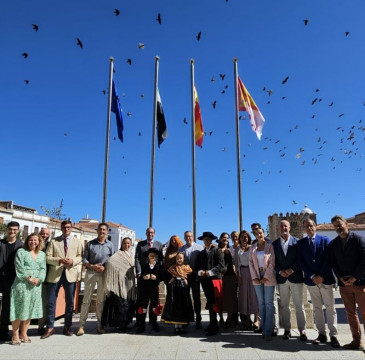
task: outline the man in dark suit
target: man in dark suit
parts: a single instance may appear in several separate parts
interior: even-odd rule
[[[304,273],[304,281],[310,294],[313,307],[315,323],[319,334],[317,339],[313,340],[313,344],[326,343],[327,341],[324,312],[323,314],[323,304],[326,309],[326,315],[330,338],[331,346],[338,349],[340,345],[337,339],[337,316],[334,299],[333,288],[335,281],[334,277],[330,268],[327,256],[327,249],[330,239],[325,236],[316,235],[316,225],[314,221],[308,218],[303,221],[303,231],[308,235],[297,242],[297,251],[299,264]]]
[[[141,299],[141,295],[139,292],[141,291],[140,280],[141,272],[144,265],[148,263],[148,256],[145,256],[145,254],[149,249],[153,248],[159,251],[157,263],[162,264],[163,258],[162,250],[163,246],[160,242],[154,240],[155,230],[152,226],[146,229],[146,235],[147,239],[139,242],[137,245],[135,253],[135,265],[137,277],[137,299]],[[157,332],[161,330],[157,322],[157,317],[150,306],[149,313],[149,321],[152,326],[153,330]],[[136,315],[136,322],[135,326],[139,326],[140,318],[138,312]],[[137,304],[138,309],[139,304]]]
[[[220,309],[213,309],[216,302],[215,291],[214,289],[216,286],[218,291],[222,291],[222,274],[224,267],[224,256],[222,251],[212,244],[212,240],[216,240],[218,238],[210,232],[203,232],[202,236],[198,237],[199,240],[203,240],[204,244],[204,248],[198,255],[196,269],[205,295],[207,300],[207,307],[209,311],[210,324],[206,330],[208,336],[217,334],[219,332],[219,328],[217,318],[217,312]],[[218,280],[214,285],[213,280]]]
[[[288,340],[291,336],[290,305],[290,296],[292,296],[296,312],[296,317],[301,341],[307,341],[306,328],[306,319],[303,302],[303,273],[299,265],[297,253],[297,243],[298,239],[290,235],[290,224],[286,219],[279,222],[280,237],[276,240],[273,243],[275,254],[275,267],[276,275],[280,297],[280,307],[284,332],[283,339]]]
[[[12,339],[9,333],[9,328],[8,328],[10,313],[10,299],[11,287],[16,276],[15,266],[14,262],[16,253],[19,248],[23,246],[23,242],[17,239],[17,235],[19,231],[19,223],[15,221],[12,221],[7,224],[7,234],[5,238],[0,241],[0,291],[2,294],[2,304],[0,322],[0,341],[9,341]]]
[[[344,304],[349,324],[353,339],[352,342],[343,346],[344,348],[352,350],[360,350],[364,349],[363,343],[361,339],[361,331],[360,322],[357,313],[357,306],[358,306],[363,322],[365,318],[365,238],[349,230],[346,219],[341,215],[335,215],[331,220],[332,223],[338,236],[329,243],[328,250],[330,264],[337,278],[341,296]]]

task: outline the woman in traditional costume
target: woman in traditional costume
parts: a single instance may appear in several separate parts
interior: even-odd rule
[[[104,306],[102,318],[102,325],[116,328],[119,332],[124,332],[127,330],[127,326],[131,323],[135,312],[136,291],[135,280],[135,262],[134,257],[131,251],[132,240],[128,237],[127,237],[122,240],[121,249],[109,258],[106,264],[104,285],[106,294],[106,300]]]

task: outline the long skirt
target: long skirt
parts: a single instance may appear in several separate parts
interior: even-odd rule
[[[191,299],[188,285],[185,284],[183,279],[177,279],[172,283],[167,285],[167,291],[165,305],[164,305],[161,317],[161,321],[170,324],[178,324],[185,325],[194,319],[194,313]]]
[[[134,315],[136,306],[134,301],[124,299],[111,292],[109,296],[106,299],[104,305],[101,322],[103,326],[115,327],[116,328],[123,329],[127,327],[127,325],[131,323]]]
[[[238,306],[238,310],[242,315],[256,314],[259,312],[258,303],[256,293],[252,283],[251,275],[250,274],[249,267],[240,267],[240,282],[239,287]]]
[[[223,281],[223,311],[225,311],[229,313],[230,314],[237,313],[238,302],[237,299],[237,283],[235,274],[231,274],[233,275],[229,275],[223,276],[222,283]]]

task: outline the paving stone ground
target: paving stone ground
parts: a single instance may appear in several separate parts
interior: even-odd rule
[[[96,321],[95,314],[90,314],[85,330],[86,334],[80,337],[75,336],[69,337],[62,335],[63,319],[58,319],[55,324],[56,333],[48,339],[41,340],[37,333],[37,326],[32,324],[29,333],[32,343],[18,346],[12,346],[6,343],[0,343],[0,360],[40,359],[54,360],[63,359],[101,359],[105,360],[114,359],[185,359],[245,359],[249,360],[264,359],[306,359],[310,360],[323,359],[365,359],[364,351],[351,351],[342,349],[334,349],[327,345],[313,345],[311,341],[303,342],[298,340],[299,334],[296,328],[292,332],[293,338],[284,341],[281,337],[283,330],[281,329],[278,336],[269,342],[264,341],[260,334],[245,331],[239,326],[235,329],[223,329],[220,334],[206,338],[204,330],[196,330],[193,324],[188,327],[186,334],[179,336],[173,335],[173,326],[161,324],[161,332],[155,334],[148,324],[145,334],[136,334],[133,327],[128,333],[121,334],[108,331],[101,336],[96,333]],[[342,345],[351,341],[351,335],[341,300],[337,291],[336,294],[336,303],[339,323],[338,328],[339,332],[338,339]],[[310,340],[317,338],[317,332],[313,329],[308,329],[307,333]],[[203,328],[208,325],[208,313],[203,311]],[[75,314],[73,331],[77,332],[78,316]]]

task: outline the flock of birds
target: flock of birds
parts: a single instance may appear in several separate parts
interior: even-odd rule
[[[363,155],[360,152],[359,144],[365,140],[364,134],[365,128],[360,118],[357,124],[352,124],[346,127],[345,124],[336,128],[339,133],[340,151],[349,158],[356,157],[363,159]],[[321,157],[325,156],[325,149],[328,144],[328,140],[324,140],[321,135],[317,139],[318,149],[318,153],[310,159],[304,159],[306,149],[300,145],[294,157],[301,162],[302,167],[310,162],[315,166]],[[274,146],[279,146],[278,152],[280,157],[284,158],[288,156],[287,145],[280,147],[280,139],[275,139],[267,137],[263,137],[264,146],[263,150],[271,150]],[[222,85],[220,92],[223,96],[230,87],[224,82],[226,74],[220,73],[210,78],[211,83],[215,83],[217,77]],[[317,106],[324,101],[320,94],[320,89],[315,89],[313,97],[309,103],[313,107]],[[274,98],[276,90],[263,86],[262,91],[266,93],[268,97],[266,105],[270,105]],[[85,49],[83,42],[79,37],[75,37],[75,45],[81,49]],[[156,20],[159,25],[163,25],[163,19],[161,13],[157,13]],[[219,99],[213,99],[211,105],[214,110],[219,106]],[[290,80],[289,74],[281,81],[281,85],[285,86]],[[337,168],[335,155],[331,155],[330,160],[333,164],[333,169]],[[39,24],[31,24],[33,30],[37,32],[41,30]],[[202,37],[202,30],[195,35],[196,41],[201,41]],[[206,136],[213,136],[214,130],[210,129],[204,132]],[[300,126],[295,124],[294,127],[289,129],[289,133],[294,133]],[[115,16],[120,16],[121,12],[119,9],[115,8],[113,12]],[[145,49],[145,44],[141,42],[137,45],[140,50]],[[131,67],[133,63],[132,58],[127,58],[126,63]],[[335,106],[334,101],[330,101],[326,103],[329,108]],[[240,114],[239,120],[247,120],[248,116]],[[22,55],[24,59],[28,59],[29,53],[24,51]],[[309,19],[303,19],[304,26],[309,26]],[[340,111],[337,116],[341,118],[346,114]],[[185,116],[182,124],[188,125],[188,121]],[[25,84],[29,85],[30,79],[24,79]],[[284,101],[287,97],[283,94],[280,99]],[[132,113],[128,110],[127,117],[132,117]],[[108,92],[105,89],[101,91],[105,96]],[[345,37],[349,36],[350,32],[346,30]],[[362,171],[362,167],[357,167],[356,171]],[[260,178],[255,178],[254,183],[259,182]],[[314,111],[311,117],[313,120],[316,115]],[[138,136],[142,136],[142,132],[138,130]],[[220,149],[224,152],[228,149],[224,147]],[[298,203],[293,199],[293,206]],[[144,93],[139,96],[144,99]],[[319,131],[317,126],[314,131]],[[338,160],[341,163],[345,160]],[[64,136],[69,135],[64,132]],[[284,170],[279,170],[280,174]],[[128,174],[125,170],[123,174]],[[263,171],[259,175],[264,175]],[[203,124],[207,127],[210,125]],[[226,130],[226,134],[230,133]],[[113,140],[117,140],[115,136]],[[243,173],[246,170],[242,169]],[[163,200],[167,199],[164,196]]]

